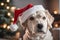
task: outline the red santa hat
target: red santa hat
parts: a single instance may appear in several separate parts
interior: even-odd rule
[[[22,23],[24,23],[29,16],[35,13],[37,12],[35,11],[44,10],[45,10],[42,5],[38,5],[32,6],[34,5],[30,4],[25,7],[19,10],[15,10],[14,18],[14,22],[13,23],[10,27],[11,30],[14,31],[18,29],[18,25],[17,27],[16,22],[19,16],[20,16],[21,22]]]
[[[18,10],[15,10],[14,16],[14,20],[13,24],[10,25],[10,29],[13,31],[16,31],[18,28],[17,24],[16,24],[18,17],[23,15],[23,11],[24,12],[30,8],[34,6],[32,4],[28,4],[27,6]],[[21,18],[21,20],[22,20],[22,19]]]

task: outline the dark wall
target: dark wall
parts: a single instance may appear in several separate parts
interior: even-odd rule
[[[48,8],[51,13],[55,10],[59,13],[59,0],[46,0],[47,2]]]
[[[30,3],[34,4],[35,5],[40,5],[40,4],[44,6],[46,8],[45,4],[46,6],[46,0],[11,0],[13,1],[13,5],[14,5],[18,8],[24,7],[25,6]]]
[[[54,10],[55,10],[59,12],[59,0],[12,0],[13,6],[14,4],[17,8],[21,8],[25,6],[30,3],[34,4],[35,5],[40,5],[40,4],[44,6],[44,7],[50,11],[51,14]]]

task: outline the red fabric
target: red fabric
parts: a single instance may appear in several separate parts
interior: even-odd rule
[[[24,12],[30,8],[34,6],[31,4],[30,4],[25,7],[19,10],[15,10],[14,19],[13,25],[14,24],[15,24],[17,20],[18,16],[21,16],[23,12]]]

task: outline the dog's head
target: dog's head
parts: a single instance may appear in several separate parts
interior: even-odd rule
[[[48,29],[48,27],[52,28],[52,23],[54,19],[47,10],[43,11],[44,10],[38,10],[40,11],[35,11],[37,12],[29,16],[27,20],[23,23],[23,26],[27,28],[29,31],[30,32],[33,34],[34,33],[46,33]]]
[[[48,27],[51,27],[52,29],[52,25],[51,25],[54,19],[47,10],[44,9],[42,5],[36,5],[32,7],[24,12],[20,10],[17,12],[17,14],[21,12],[23,12],[23,14],[22,15],[18,17],[18,20],[20,21],[20,25],[24,28],[22,29],[26,28],[24,29],[28,29],[29,32],[32,33],[46,33],[48,29]],[[28,6],[27,5],[27,7],[28,7]],[[26,8],[25,7],[25,9],[26,9]],[[16,17],[17,19],[17,16]],[[15,19],[15,21],[16,21],[16,20]]]
[[[44,9],[42,5],[38,5],[36,6],[35,6],[31,8],[24,12],[22,16],[19,17],[21,18],[18,18],[20,21],[22,26],[24,27],[22,28],[28,29],[29,32],[33,34],[36,33],[46,33],[48,31],[48,27],[52,28],[52,24],[54,20],[54,19],[50,13],[46,10]],[[22,20],[20,20],[20,19],[21,19]]]

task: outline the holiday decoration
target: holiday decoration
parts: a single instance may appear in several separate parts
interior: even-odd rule
[[[10,29],[13,31],[15,31],[19,28],[18,27],[16,24],[18,17],[23,15],[23,11],[24,13],[27,9],[28,12],[28,8],[29,9],[34,6],[31,4],[30,4],[25,7],[21,9],[17,10],[16,11],[15,9],[14,20],[13,24],[10,25]],[[21,22],[25,20],[24,18],[25,16],[21,18]],[[25,15],[26,15],[26,14],[25,13]]]
[[[11,24],[11,22],[13,22],[14,20],[13,20],[14,13],[11,10],[15,11],[13,9],[14,8],[13,5],[11,4],[11,0],[0,0],[0,38],[3,38],[7,36],[11,36],[14,33],[12,31],[10,31],[10,24]],[[15,9],[17,9],[15,8]],[[10,10],[10,9],[12,9]],[[13,7],[13,8],[12,7]],[[11,34],[12,33],[12,34]]]

